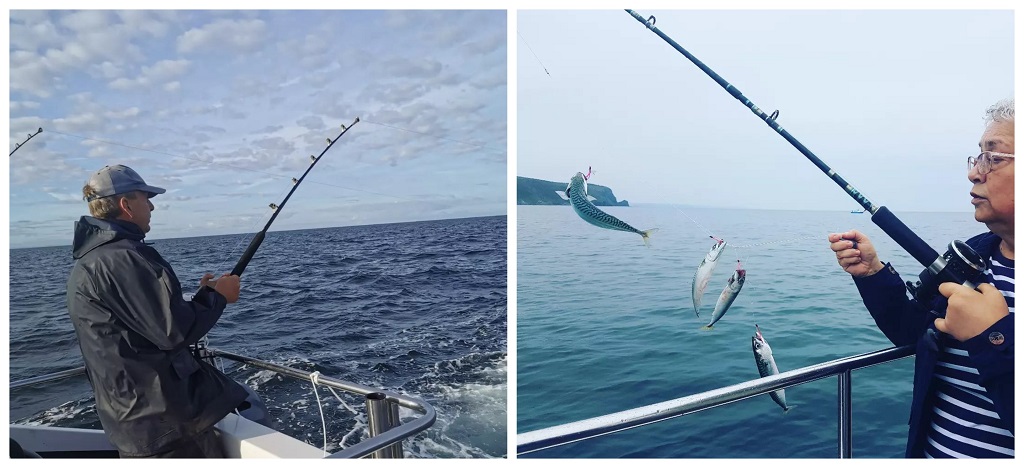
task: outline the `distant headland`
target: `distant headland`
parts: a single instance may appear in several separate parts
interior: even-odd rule
[[[517,176],[517,205],[569,205],[568,201],[561,198],[555,191],[565,191],[569,181],[556,182]],[[598,206],[630,206],[626,200],[617,201],[611,189],[607,187],[590,183],[587,189],[589,195],[595,198],[592,202]]]

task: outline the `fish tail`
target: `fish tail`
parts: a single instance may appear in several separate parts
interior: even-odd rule
[[[708,331],[713,329],[713,325],[706,325],[701,327],[701,330]]]
[[[650,241],[649,243],[650,237],[651,235],[659,230],[658,228],[654,228],[647,230],[640,233],[644,242],[645,246],[650,247]]]

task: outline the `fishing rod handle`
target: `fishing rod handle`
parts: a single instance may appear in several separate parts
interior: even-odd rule
[[[872,221],[921,264],[927,268],[931,265],[940,257],[938,253],[898,218],[885,206],[880,206],[871,217]]]
[[[943,317],[944,313],[937,310],[945,307],[932,307],[933,301],[939,297],[938,287],[941,283],[950,282],[974,289],[984,280],[984,273],[988,267],[986,261],[966,243],[958,240],[951,242],[944,254],[940,255],[886,208],[882,205],[872,217],[873,222],[925,267],[916,282],[906,281],[906,287],[911,294],[922,306],[931,307],[933,314]]]
[[[266,231],[261,231],[255,235],[247,248],[240,258],[231,272],[231,275],[241,276],[265,238]]]

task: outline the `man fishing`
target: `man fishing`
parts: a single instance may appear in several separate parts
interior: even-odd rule
[[[865,304],[881,331],[897,346],[916,344],[916,356],[913,399],[906,456],[936,458],[1001,458],[1014,456],[1014,157],[1014,101],[1010,99],[995,104],[987,110],[985,130],[980,140],[980,155],[968,158],[971,202],[975,207],[975,220],[986,225],[989,231],[965,241],[988,262],[989,268],[977,290],[951,282],[940,284],[939,291],[944,297],[927,306],[910,299],[903,281],[891,265],[882,263],[868,237],[857,231],[829,234],[829,240],[841,267],[852,275]],[[946,318],[937,318],[930,310],[944,310]]]
[[[67,304],[95,396],[97,413],[103,428],[122,458],[135,457],[186,458],[225,457],[212,426],[247,399],[246,389],[190,353],[189,345],[197,342],[216,324],[227,304],[237,302],[240,292],[240,277],[226,274],[214,281],[212,273],[203,275],[198,293],[189,302],[183,299],[180,283],[172,268],[153,247],[143,242],[149,229],[154,206],[149,199],[166,191],[148,184],[133,170],[123,165],[107,166],[93,174],[82,190],[92,216],[83,216],[75,225],[73,256],[76,260],[67,283]]]

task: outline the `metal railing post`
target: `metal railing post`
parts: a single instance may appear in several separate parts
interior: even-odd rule
[[[838,450],[838,458],[852,458],[852,371],[848,369],[838,374]]]
[[[394,403],[389,403],[387,397],[384,393],[376,392],[365,395],[368,419],[368,429],[370,438],[375,437],[389,430],[393,427],[391,416],[392,410],[388,407]],[[371,455],[372,458],[392,458],[394,444],[374,451]]]
[[[402,424],[399,415],[399,406],[395,401],[388,400],[388,407],[391,427],[396,427]],[[404,458],[403,447],[402,441],[390,446],[392,452],[389,458]]]

